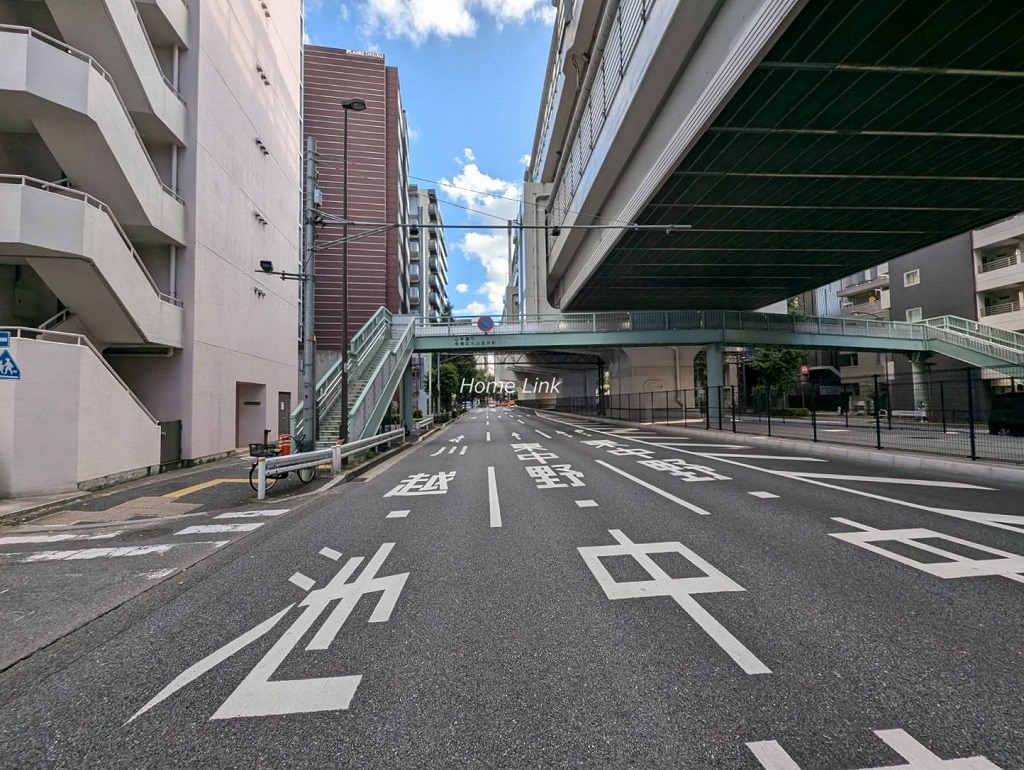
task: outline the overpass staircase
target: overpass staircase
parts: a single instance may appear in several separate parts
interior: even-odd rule
[[[392,397],[410,360],[413,347],[414,319],[408,316],[395,316],[382,306],[352,338],[349,354],[349,378],[347,404],[342,402],[342,364],[340,359],[320,378],[316,388],[319,425],[319,433],[316,443],[317,448],[331,447],[341,434],[341,427],[347,411],[349,422],[349,440],[353,441],[375,435],[390,407]],[[291,414],[291,434],[300,442],[306,434],[303,418],[303,405],[301,401]]]

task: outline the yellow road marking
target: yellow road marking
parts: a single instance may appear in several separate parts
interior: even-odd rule
[[[188,495],[192,493],[224,483],[248,483],[248,479],[239,479],[235,478],[229,479],[226,478],[222,479],[215,479],[204,482],[163,495],[162,497],[176,499]]]

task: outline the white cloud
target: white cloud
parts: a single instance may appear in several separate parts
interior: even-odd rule
[[[466,160],[472,162],[476,160],[475,154],[472,149],[468,147],[464,149],[463,154]]]
[[[485,268],[486,280],[475,289],[474,294],[486,296],[486,303],[469,303],[473,305],[481,305],[481,312],[500,313],[503,306],[508,277],[508,245],[507,234],[503,232],[489,233],[481,233],[469,231],[458,245],[466,254],[476,260]]]
[[[367,34],[382,33],[389,38],[406,38],[419,44],[432,35],[443,39],[474,36],[482,17],[491,17],[500,28],[509,23],[519,24],[536,19],[547,24],[553,24],[555,10],[548,0],[360,0]]]
[[[519,183],[500,179],[482,172],[476,162],[467,162],[452,179],[442,178],[439,182],[439,186],[447,198],[460,205],[480,213],[493,215],[485,218],[490,223],[495,223],[501,220],[517,219],[520,205],[521,191]],[[467,158],[473,155],[472,150],[466,149]]]
[[[422,131],[417,128],[410,127],[408,130],[408,137],[410,142],[413,143],[417,142],[422,136]]]
[[[476,301],[474,301],[467,304],[465,308],[455,309],[453,312],[453,316],[473,316],[485,314],[490,312],[486,305]]]
[[[469,286],[465,283],[458,283],[455,287],[455,291],[459,293],[464,293],[468,292]]]
[[[520,157],[519,162],[525,167],[529,167],[532,157],[530,153],[525,153]]]

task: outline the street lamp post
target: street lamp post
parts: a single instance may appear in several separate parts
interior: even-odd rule
[[[359,98],[350,98],[342,102],[343,112],[343,216],[342,270],[343,290],[343,333],[341,397],[343,412],[339,438],[342,444],[349,443],[349,314],[348,233],[349,216],[348,207],[348,117],[350,111],[362,111],[366,109],[366,102]]]

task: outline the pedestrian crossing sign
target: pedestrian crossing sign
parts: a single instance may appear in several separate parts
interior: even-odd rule
[[[0,353],[0,380],[21,380],[21,371],[8,350],[2,350]]]

